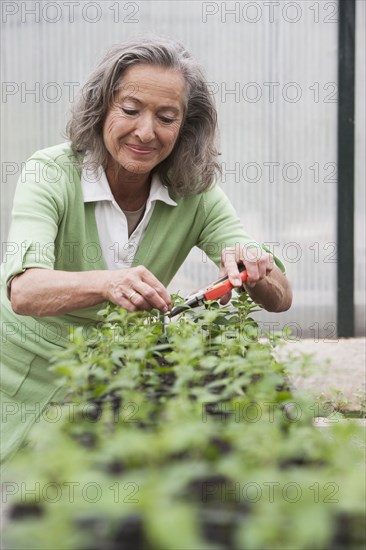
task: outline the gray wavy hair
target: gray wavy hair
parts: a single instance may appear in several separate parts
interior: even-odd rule
[[[158,173],[162,182],[178,196],[200,193],[206,190],[212,185],[216,175],[221,171],[217,161],[218,151],[216,146],[217,124],[217,115],[213,99],[200,66],[195,62],[182,44],[169,39],[152,36],[143,36],[115,45],[109,50],[85,83],[71,110],[71,117],[66,127],[66,134],[70,141],[73,152],[82,163],[81,157],[88,151],[91,165],[107,167],[108,154],[103,138],[103,125],[106,114],[121,83],[121,78],[127,69],[136,64],[149,64],[179,70],[187,83],[187,92],[184,117],[177,141],[170,155],[152,170]]]

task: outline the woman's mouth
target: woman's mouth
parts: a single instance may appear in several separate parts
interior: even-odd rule
[[[152,147],[143,146],[139,145],[129,144],[125,144],[126,147],[133,152],[137,154],[147,155],[156,151],[156,148]]]

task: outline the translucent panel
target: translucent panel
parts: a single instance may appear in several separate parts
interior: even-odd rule
[[[247,231],[260,241],[268,243],[285,264],[294,290],[294,303],[291,311],[278,315],[261,313],[263,323],[276,322],[279,329],[290,322],[299,335],[325,337],[334,332],[336,317],[336,188],[337,92],[337,36],[338,2],[205,2],[182,1],[90,2],[7,2],[2,15],[2,69],[3,91],[2,114],[2,239],[6,240],[12,198],[22,162],[36,150],[65,140],[63,133],[68,116],[68,108],[80,86],[109,46],[137,33],[154,32],[180,39],[203,65],[216,101],[219,117],[222,171],[221,185],[234,204]],[[169,288],[187,293],[217,276],[217,269],[197,250],[193,250]],[[359,144],[357,167],[356,239],[358,255],[364,255],[363,217],[364,173],[363,153]],[[357,3],[359,17],[358,67],[361,72],[365,26],[364,21],[365,4],[361,1]],[[361,291],[364,266],[359,263],[356,267],[357,303],[365,299]],[[364,119],[364,78],[358,81],[358,116]],[[361,145],[365,143],[364,124],[356,127]],[[359,313],[358,330],[365,320]]]

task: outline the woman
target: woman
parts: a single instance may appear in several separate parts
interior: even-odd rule
[[[291,289],[280,264],[245,232],[234,210],[223,193],[213,182],[218,168],[215,142],[216,112],[202,73],[183,46],[172,41],[158,38],[142,38],[115,46],[111,49],[85,84],[67,127],[69,142],[36,152],[26,163],[16,190],[9,241],[12,253],[7,254],[2,267],[2,317],[3,321],[2,378],[2,458],[7,458],[20,446],[32,424],[37,421],[48,403],[62,397],[55,375],[47,369],[49,358],[72,338],[73,328],[80,325],[85,327],[98,321],[97,313],[105,301],[113,302],[129,311],[158,309],[166,313],[171,307],[170,295],[165,289],[193,246],[199,246],[220,268],[220,274],[227,274],[234,286],[240,286],[238,263],[244,263],[248,273],[247,292],[268,311],[284,311],[291,306]],[[227,294],[222,303],[231,299]]]

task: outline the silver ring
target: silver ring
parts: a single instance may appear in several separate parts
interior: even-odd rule
[[[132,298],[136,293],[137,295],[137,291],[133,291],[128,298],[130,302],[131,300],[132,302]]]

